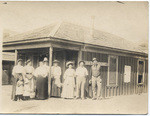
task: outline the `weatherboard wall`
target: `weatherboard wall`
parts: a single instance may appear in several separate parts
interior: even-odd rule
[[[108,86],[107,82],[108,76],[108,66],[106,65],[102,66],[101,72],[103,73],[101,74],[102,80],[102,95],[104,98],[109,97],[120,95],[124,95],[139,94],[139,89],[141,93],[147,92],[148,88],[148,62],[149,61],[145,60],[144,83],[140,86],[138,86],[137,79],[137,66],[138,58],[129,57],[123,56],[118,56],[118,67],[117,86]],[[100,62],[104,62],[108,63],[108,60],[109,54],[103,54],[94,52],[90,52],[84,51],[82,53],[82,60],[89,61],[91,61],[93,57],[96,57],[99,63]],[[125,65],[131,66],[131,76],[130,81],[129,83],[125,83],[124,80],[124,69]],[[87,82],[86,89],[87,92],[89,97],[92,97],[92,88],[90,84],[88,83],[89,79],[92,78],[89,76],[87,80],[88,80]],[[91,67],[91,65],[86,65],[86,67],[88,70],[89,71]]]

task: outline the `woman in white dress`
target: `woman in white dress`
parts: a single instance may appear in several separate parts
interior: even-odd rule
[[[61,97],[64,98],[74,98],[74,94],[75,84],[75,70],[73,68],[73,62],[69,61],[66,65],[68,67],[70,67],[65,71],[64,76],[64,80],[62,93]]]
[[[34,98],[35,94],[34,96],[35,93],[35,89],[34,91],[35,87],[34,82],[34,77],[33,72],[34,74],[34,69],[32,65],[31,67],[31,60],[27,60],[26,64],[27,64],[24,68],[25,72],[24,85],[24,91],[23,95],[25,100],[28,100],[30,98]]]
[[[17,101],[18,97],[20,98],[18,99],[22,99],[22,97],[23,91],[22,93],[23,89],[23,87],[22,83],[20,87],[18,87],[18,83],[20,83],[17,81],[21,80],[22,81],[24,77],[25,74],[24,69],[22,65],[22,59],[18,59],[17,61],[17,65],[15,66],[14,67],[12,71],[13,79],[12,78],[13,82],[13,84],[12,88],[13,86],[12,90],[12,94],[11,98],[13,101]]]

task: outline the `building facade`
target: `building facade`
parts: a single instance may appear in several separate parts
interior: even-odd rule
[[[15,63],[18,58],[22,58],[24,62],[28,59],[32,59],[32,64],[35,69],[38,65],[38,62],[46,56],[49,60],[49,66],[52,67],[52,61],[56,59],[60,61],[60,66],[62,69],[62,75],[61,80],[63,83],[63,74],[66,69],[66,65],[65,65],[67,61],[71,60],[75,62],[74,68],[78,67],[78,63],[81,59],[85,61],[85,65],[89,72],[92,62],[92,58],[95,56],[102,67],[102,94],[103,98],[120,95],[125,95],[136,94],[146,92],[148,92],[148,54],[142,51],[135,45],[128,42],[123,39],[108,33],[103,32],[96,30],[91,30],[91,29],[68,23],[64,22],[59,24],[54,24],[25,33],[6,38],[3,39],[3,52],[13,52],[15,55]],[[88,81],[90,77],[88,77],[86,85],[86,96],[91,98],[92,94],[91,85],[89,85]],[[50,75],[48,80],[49,86],[49,96],[51,96],[51,79]]]

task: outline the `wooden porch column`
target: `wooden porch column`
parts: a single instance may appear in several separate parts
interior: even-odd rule
[[[51,70],[52,62],[53,48],[51,45],[49,48],[49,69],[50,67],[49,71],[48,84],[48,96],[51,97],[50,93],[51,95]]]
[[[80,49],[78,53],[78,63],[79,63],[79,61],[81,61],[82,60],[82,50]],[[79,64],[78,64],[79,65]]]
[[[18,56],[17,58],[18,54],[18,52],[15,48],[15,65],[17,65],[17,64]]]

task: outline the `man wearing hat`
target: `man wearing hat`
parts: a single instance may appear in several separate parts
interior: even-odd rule
[[[23,95],[25,100],[28,100],[30,98],[34,98],[35,96],[35,92],[34,88],[35,90],[34,79],[33,73],[34,75],[34,69],[32,65],[31,66],[31,61],[29,58],[26,62],[26,66],[24,68],[25,72],[24,85],[24,94]]]
[[[85,91],[85,87],[86,79],[88,75],[88,72],[86,68],[84,67],[85,63],[84,61],[80,61],[79,64],[79,66],[76,70],[76,75],[77,89],[76,93],[77,92],[76,98],[77,100],[80,96],[80,90],[81,92],[81,98],[84,99],[85,99],[84,93]]]
[[[17,65],[13,67],[12,73],[13,77],[13,86],[11,99],[15,101],[17,100],[17,96],[16,91],[17,82],[20,78],[24,78],[25,74],[24,69],[22,65],[22,59],[18,59],[17,61]]]
[[[60,97],[61,97],[61,90],[60,92],[61,83],[60,79],[61,75],[61,68],[58,66],[59,62],[58,60],[54,60],[53,62],[53,66],[51,67],[51,71],[52,83],[52,87],[51,96]]]
[[[92,97],[93,100],[97,99],[101,99],[101,81],[102,83],[101,74],[101,70],[100,72],[101,67],[98,63],[96,58],[93,58],[92,63],[93,61],[93,64],[91,68],[91,72],[90,70],[91,74],[92,80],[91,78],[92,84],[93,98]],[[97,90],[96,88],[97,85]]]

